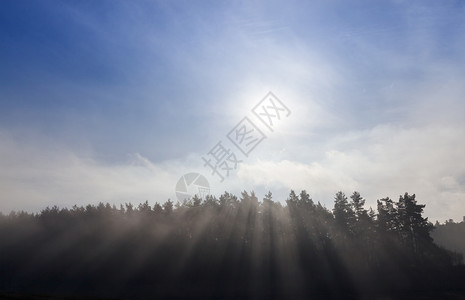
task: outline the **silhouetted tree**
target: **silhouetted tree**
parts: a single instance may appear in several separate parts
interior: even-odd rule
[[[171,214],[173,210],[173,203],[169,198],[163,205],[163,210],[165,214]]]
[[[404,196],[400,196],[399,201],[397,204],[398,215],[401,235],[404,241],[413,251],[416,255],[423,248],[430,244],[433,240],[430,236],[430,232],[433,228],[432,224],[429,223],[427,218],[422,218],[423,209],[426,205],[419,205],[415,199],[415,194],[411,195],[405,192]]]
[[[334,216],[336,223],[340,230],[344,230],[346,234],[350,235],[354,235],[354,229],[356,220],[356,216],[354,211],[347,198],[343,192],[340,191],[336,193],[333,211]]]

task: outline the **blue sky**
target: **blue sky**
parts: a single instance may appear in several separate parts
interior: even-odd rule
[[[193,171],[205,173],[216,195],[225,190],[255,189],[261,197],[269,188],[278,200],[284,200],[290,189],[306,189],[314,199],[332,207],[334,192],[359,190],[372,207],[380,197],[390,196],[395,199],[406,191],[417,194],[419,201],[427,204],[426,213],[431,219],[461,218],[465,213],[465,124],[463,116],[465,111],[465,4],[460,1],[197,1],[1,1],[0,7],[0,211],[24,209],[33,211],[48,205],[70,206],[74,204],[160,201],[174,198],[174,187],[180,175]],[[221,183],[202,165],[201,156],[226,135],[270,89],[292,110],[291,116],[252,153],[228,179]]]

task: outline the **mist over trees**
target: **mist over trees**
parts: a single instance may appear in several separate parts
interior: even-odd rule
[[[184,297],[197,298],[276,298],[303,297],[340,298],[419,294],[442,296],[451,292],[464,293],[465,270],[462,255],[445,249],[434,243],[431,233],[434,227],[422,214],[425,205],[419,204],[415,196],[405,193],[397,201],[387,198],[378,200],[375,210],[365,208],[365,199],[357,191],[348,196],[341,192],[336,193],[332,210],[312,200],[306,190],[299,193],[291,191],[284,205],[274,200],[270,192],[261,200],[255,194],[243,191],[239,197],[226,192],[218,198],[211,196],[201,199],[196,196],[188,201],[176,204],[169,200],[162,204],[150,205],[147,201],[137,206],[128,203],[119,207],[101,203],[95,206],[64,208],[52,207],[35,214],[16,212],[0,216],[0,291],[126,298]],[[450,239],[439,226],[436,230],[437,241]]]
[[[444,224],[440,224],[437,220],[431,235],[435,243],[440,246],[455,252],[465,255],[465,216],[463,222],[457,223],[453,222],[453,220],[447,220]]]

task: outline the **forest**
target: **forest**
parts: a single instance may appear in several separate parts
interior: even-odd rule
[[[285,202],[275,201],[270,192],[261,200],[252,192],[243,191],[239,197],[227,192],[218,197],[211,196],[201,199],[196,196],[182,203],[169,201],[151,206],[147,201],[136,206],[128,203],[119,207],[105,203],[69,208],[47,207],[39,213],[15,212],[0,215],[0,295],[9,299],[28,299],[23,295],[46,295],[60,299],[66,296],[80,297],[71,299],[146,299],[169,298],[220,299],[284,299],[463,299],[465,295],[465,267],[461,247],[445,249],[449,245],[458,245],[457,238],[463,230],[465,223],[432,224],[423,214],[424,205],[417,202],[415,195],[406,193],[395,200],[388,198],[379,199],[374,210],[365,208],[365,200],[357,191],[348,196],[341,192],[335,193],[333,209],[329,209],[311,199],[307,191],[291,192]]]
[[[440,246],[452,251],[465,255],[465,216],[463,221],[459,223],[454,222],[450,219],[441,224],[437,220],[431,235],[435,243]]]

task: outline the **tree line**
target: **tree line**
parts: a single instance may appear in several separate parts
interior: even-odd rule
[[[10,292],[29,292],[51,294],[130,298],[177,297],[206,298],[210,297],[245,298],[321,297],[328,298],[426,293],[437,295],[452,291],[463,293],[462,283],[465,277],[462,255],[445,249],[435,244],[430,234],[435,226],[422,215],[425,205],[417,203],[415,195],[404,194],[396,201],[386,197],[377,201],[376,210],[365,208],[365,200],[357,191],[348,196],[341,192],[336,193],[332,210],[314,201],[305,190],[298,193],[291,191],[284,204],[274,200],[270,192],[260,201],[255,193],[243,191],[239,197],[227,192],[217,198],[210,195],[202,199],[196,196],[182,203],[173,203],[170,199],[162,204],[149,205],[148,201],[135,206],[129,203],[118,207],[104,203],[69,208],[48,207],[39,213],[13,212],[7,215],[0,215],[0,290]]]
[[[450,250],[461,254],[462,256],[465,255],[465,216],[462,222],[455,222],[451,219],[447,220],[441,225],[437,220],[434,226],[434,228],[431,235],[435,243],[440,246]]]

